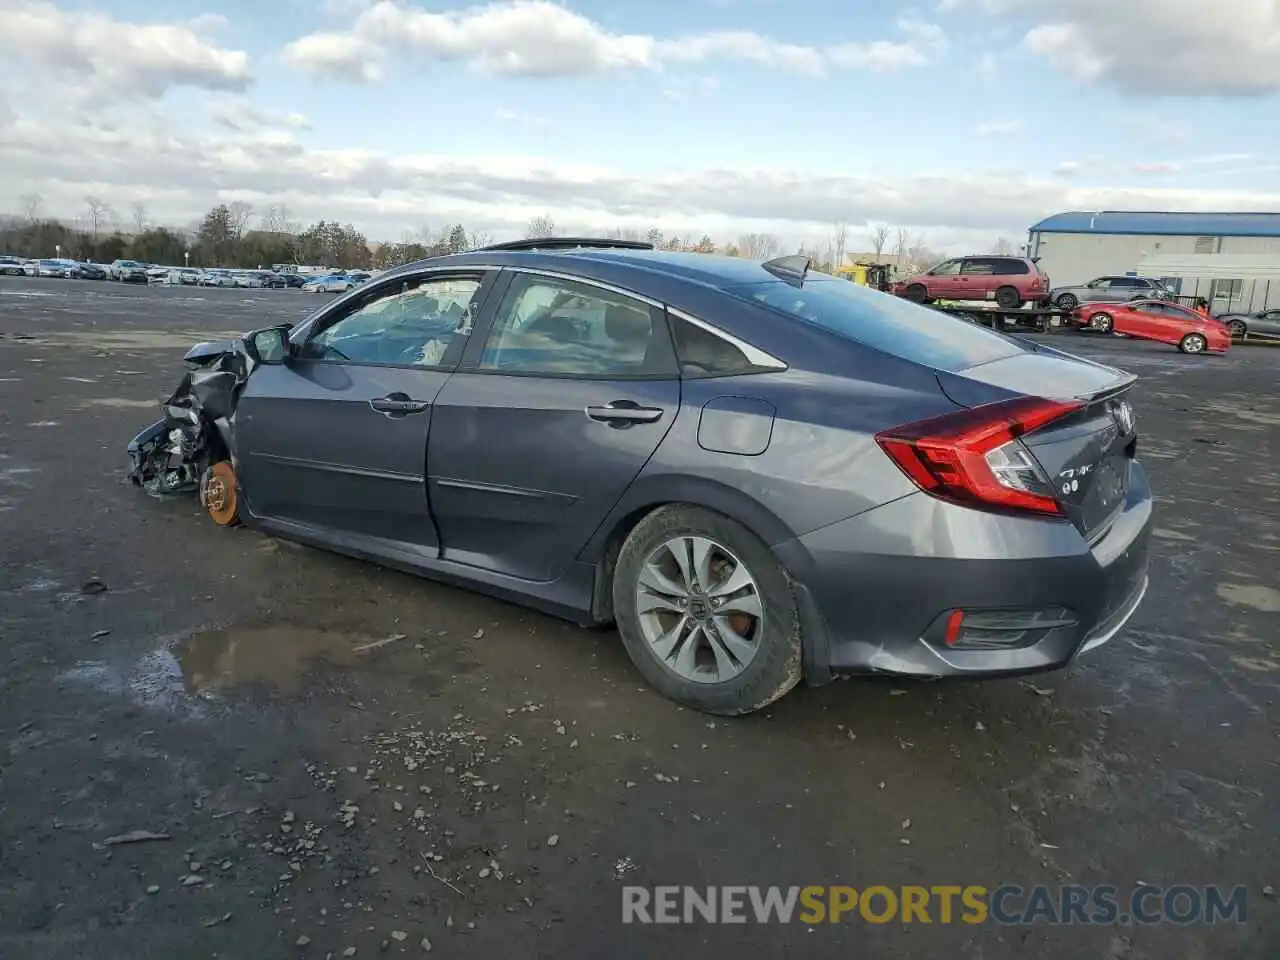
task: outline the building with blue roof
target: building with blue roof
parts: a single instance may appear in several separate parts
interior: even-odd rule
[[[1182,279],[1181,287],[1207,297],[1215,310],[1236,309],[1260,297],[1269,302],[1280,295],[1280,212],[1213,212],[1105,211],[1070,211],[1052,215],[1030,227],[1028,249],[1055,286],[1079,284],[1104,276],[1159,275]]]

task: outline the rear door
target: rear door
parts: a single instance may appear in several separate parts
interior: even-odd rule
[[[959,299],[972,300],[987,299],[989,294],[994,292],[997,282],[996,272],[998,261],[991,258],[975,258],[964,259],[958,279],[956,279]]]
[[[647,462],[674,422],[680,404],[680,382],[672,344],[661,306],[615,289],[533,272],[512,271],[496,308],[481,319],[463,360],[436,400],[428,454],[429,490],[445,559],[533,581],[550,581],[562,575]]]
[[[286,363],[259,366],[250,377],[236,409],[236,440],[240,474],[252,515],[300,524],[348,539],[370,539],[429,558],[438,557],[438,537],[430,515],[426,482],[427,443],[436,397],[465,348],[463,319],[486,291],[484,272],[460,271],[395,278],[335,305],[333,311],[308,327],[297,356]]]

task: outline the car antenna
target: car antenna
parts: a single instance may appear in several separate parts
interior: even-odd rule
[[[812,261],[808,255],[802,254],[797,254],[780,257],[767,261],[762,264],[765,270],[785,281],[794,282],[798,286],[803,284],[811,265]]]

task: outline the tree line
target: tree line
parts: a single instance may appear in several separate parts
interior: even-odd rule
[[[304,227],[283,204],[270,206],[260,212],[246,202],[214,205],[200,220],[181,228],[152,223],[145,205],[137,202],[130,207],[130,223],[124,224],[109,205],[93,195],[85,198],[85,211],[73,225],[45,215],[41,197],[30,193],[22,198],[20,215],[0,223],[0,253],[29,257],[59,257],[106,262],[123,258],[169,266],[256,268],[278,263],[294,263],[354,269],[382,269],[430,257],[475,249],[491,242],[487,234],[468,230],[462,223],[405,231],[397,241],[373,243],[351,223],[321,220]],[[645,230],[618,227],[606,233],[613,239],[646,241],[663,250],[720,254],[762,261],[789,251],[810,255],[817,270],[831,271],[848,259],[849,227],[835,222],[825,240],[784,251],[781,239],[772,233],[746,233],[719,243],[707,235],[668,233],[656,227]],[[869,229],[862,255],[909,272],[930,267],[942,258],[928,249],[921,235],[882,225]],[[531,239],[564,235],[550,215],[540,215],[528,222],[525,233]],[[1009,242],[1001,239],[993,252],[1004,252]]]

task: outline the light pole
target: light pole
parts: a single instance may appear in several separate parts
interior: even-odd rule
[[[55,244],[55,255],[57,259],[61,259],[61,244]]]
[[[189,263],[190,251],[184,251],[184,266],[189,268]]]

